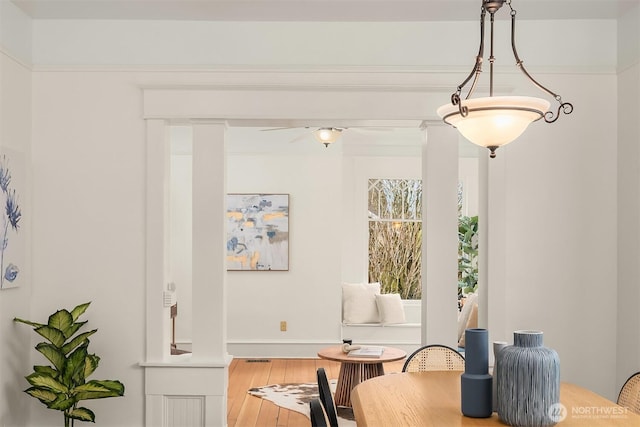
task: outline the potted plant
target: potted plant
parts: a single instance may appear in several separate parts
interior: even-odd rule
[[[95,422],[95,414],[87,408],[78,406],[79,402],[83,400],[124,396],[124,385],[118,380],[86,380],[98,367],[100,358],[94,354],[88,354],[89,338],[97,329],[79,333],[80,328],[85,325],[86,321],[79,322],[78,318],[84,313],[90,304],[89,302],[79,305],[70,311],[65,309],[59,310],[50,315],[46,324],[38,323],[14,317],[14,321],[32,326],[35,332],[47,340],[39,343],[35,347],[52,365],[48,366],[38,365],[34,367],[34,372],[25,377],[31,386],[25,392],[40,401],[50,409],[64,412],[64,427],[73,426],[75,420]]]

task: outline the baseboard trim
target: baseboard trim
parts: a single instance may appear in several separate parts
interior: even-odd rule
[[[254,358],[258,359],[267,358],[317,358],[318,351],[324,348],[341,344],[337,341],[332,339],[327,340],[301,341],[261,340],[229,340],[227,343],[227,350],[228,354],[235,358]],[[401,349],[409,354],[420,347],[420,342],[412,340],[371,340],[354,340],[354,344],[369,345],[379,345],[388,346]],[[179,348],[184,350],[191,351],[192,347],[191,342],[185,341],[181,341],[177,343]]]
[[[301,342],[295,343],[274,343],[270,342],[262,343],[233,343],[229,342],[227,346],[227,352],[237,358],[317,358],[317,352],[326,347],[338,345],[336,342],[315,343],[305,343]],[[401,349],[409,354],[420,347],[419,343],[371,343],[360,343],[365,344],[385,345]]]

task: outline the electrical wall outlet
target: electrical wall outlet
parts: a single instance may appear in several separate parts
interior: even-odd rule
[[[176,304],[176,293],[172,291],[163,291],[163,303],[164,307],[170,307],[174,304]]]
[[[280,324],[280,331],[284,332],[287,331],[287,322],[285,321],[281,321]]]

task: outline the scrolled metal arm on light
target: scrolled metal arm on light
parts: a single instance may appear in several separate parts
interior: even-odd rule
[[[459,85],[451,96],[451,103],[438,108],[438,113],[445,122],[457,128],[463,136],[475,144],[486,147],[490,150],[490,157],[495,157],[495,150],[499,147],[507,144],[517,138],[529,124],[542,118],[548,123],[554,123],[561,113],[568,114],[573,113],[573,105],[568,102],[563,102],[561,97],[536,81],[525,68],[515,46],[515,24],[516,12],[511,6],[511,0],[482,0],[480,23],[480,45],[474,66],[465,80]],[[505,2],[511,10],[511,43],[516,65],[535,86],[552,96],[559,104],[556,112],[549,109],[550,105],[548,101],[539,98],[511,96],[493,97],[494,39],[494,14],[502,7]],[[472,99],[481,73],[484,54],[485,21],[487,12],[490,16],[490,54],[489,58],[490,76],[489,97]],[[461,93],[471,81],[467,95],[462,100]]]
[[[555,116],[552,110],[545,112],[544,117],[545,122],[552,123],[558,119],[561,111],[567,115],[573,113],[573,105],[568,102],[563,102],[561,96],[553,92],[535,80],[529,73],[524,66],[523,62],[518,55],[515,42],[515,20],[517,12],[513,8],[511,5],[511,0],[506,0],[506,3],[509,5],[511,18],[511,46],[517,66],[530,81],[539,88],[552,96],[559,104]]]
[[[559,117],[561,111],[566,115],[571,114],[573,110],[573,105],[567,102],[563,102],[557,98],[559,104],[555,116],[553,111],[549,111],[545,112],[544,117],[545,122],[552,123],[556,121]]]

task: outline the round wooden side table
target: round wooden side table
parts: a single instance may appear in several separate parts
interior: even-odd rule
[[[340,369],[336,387],[335,400],[336,406],[351,407],[351,390],[360,383],[368,379],[382,375],[384,375],[384,363],[400,360],[406,357],[406,352],[397,348],[385,347],[381,357],[356,357],[350,356],[342,351],[342,346],[332,346],[319,351],[317,356],[323,359],[340,362]]]

